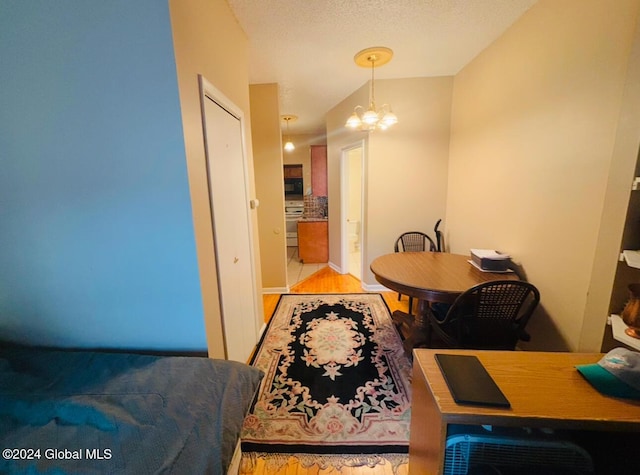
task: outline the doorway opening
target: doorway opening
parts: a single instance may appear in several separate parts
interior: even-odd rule
[[[363,250],[363,239],[364,219],[363,215],[364,149],[364,140],[342,149],[341,162],[341,205],[342,227],[341,239],[342,255],[342,265],[343,273],[348,273],[361,280],[362,276]]]

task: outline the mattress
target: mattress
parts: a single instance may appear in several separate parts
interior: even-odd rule
[[[226,474],[238,442],[241,426],[262,377],[260,370],[237,362],[195,357],[165,357],[115,353],[45,350],[19,347],[0,350],[0,473],[59,474]]]

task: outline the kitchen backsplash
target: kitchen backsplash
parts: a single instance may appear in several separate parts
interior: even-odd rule
[[[304,197],[304,212],[303,216],[306,218],[326,218],[328,215],[328,201],[326,196],[310,196],[308,195]]]

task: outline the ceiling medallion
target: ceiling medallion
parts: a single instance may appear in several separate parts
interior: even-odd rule
[[[374,74],[375,68],[386,64],[392,59],[393,52],[390,48],[382,47],[371,47],[358,52],[354,57],[354,61],[358,66],[371,68],[371,76],[369,100],[369,106],[366,111],[362,106],[356,106],[353,113],[346,122],[345,126],[352,129],[368,131],[378,130],[385,130],[392,126],[398,122],[397,116],[393,113],[389,104],[384,104],[378,109],[375,103]]]

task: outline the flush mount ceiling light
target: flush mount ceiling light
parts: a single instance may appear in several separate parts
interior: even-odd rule
[[[371,47],[358,52],[354,57],[354,61],[358,66],[371,68],[371,77],[369,101],[369,106],[366,111],[362,106],[356,106],[352,115],[350,116],[345,125],[349,128],[370,131],[378,129],[385,130],[398,122],[396,115],[391,111],[391,107],[385,103],[380,109],[376,109],[374,89],[374,69],[388,63],[391,59],[394,53],[391,49],[384,47]]]
[[[283,115],[281,120],[284,120],[286,124],[286,130],[284,150],[288,152],[290,152],[294,150],[295,149],[295,145],[291,142],[289,135],[289,122],[293,122],[297,120],[297,116],[293,115]]]

